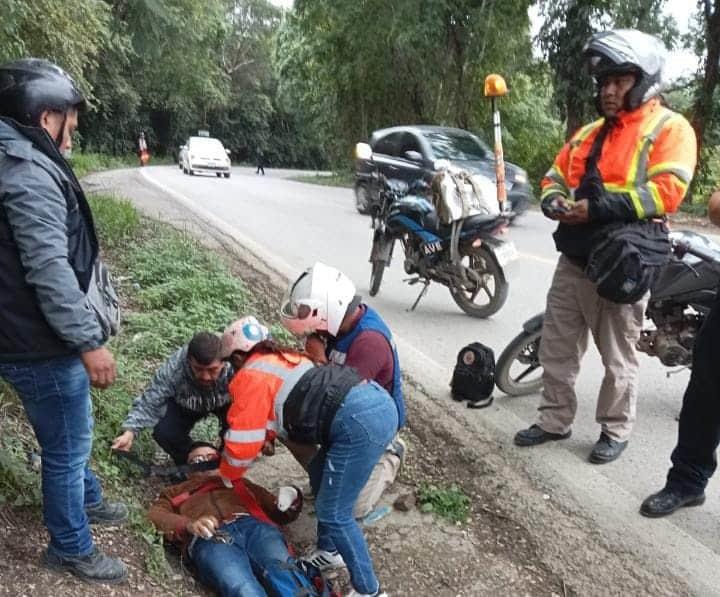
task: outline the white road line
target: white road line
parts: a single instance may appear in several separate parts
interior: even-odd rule
[[[542,257],[522,252],[518,252],[518,256],[523,259],[540,262],[541,263],[550,265],[555,266],[557,262],[557,258],[550,258]]]

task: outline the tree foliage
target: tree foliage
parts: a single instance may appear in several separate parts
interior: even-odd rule
[[[566,137],[570,136],[581,125],[594,117],[594,85],[586,70],[583,55],[583,47],[594,32],[616,27],[635,28],[659,35],[669,47],[673,46],[678,35],[677,27],[673,18],[664,16],[662,10],[666,0],[631,0],[621,3],[610,0],[539,0],[538,4],[544,20],[538,38],[539,44],[554,72],[555,100],[566,122]]]
[[[340,159],[347,156],[354,142],[367,138],[372,130],[385,125],[425,122],[453,125],[473,129],[482,128],[488,121],[488,109],[482,98],[482,85],[485,75],[497,70],[509,79],[528,68],[532,60],[529,36],[528,1],[462,0],[437,0],[420,3],[410,0],[400,0],[390,3],[379,0],[296,0],[294,13],[286,19],[278,36],[276,64],[280,77],[280,96],[286,105],[300,106],[318,130],[326,131],[326,146]]]

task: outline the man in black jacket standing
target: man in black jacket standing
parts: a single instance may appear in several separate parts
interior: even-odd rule
[[[62,155],[71,149],[71,140],[84,99],[71,78],[63,70],[46,60],[24,59],[0,66],[0,289],[0,376],[17,391],[42,451],[43,516],[51,539],[42,563],[53,569],[64,569],[92,582],[122,582],[128,571],[119,559],[108,557],[94,546],[89,523],[120,523],[128,517],[124,504],[105,502],[99,482],[88,466],[92,445],[92,423],[90,385],[106,389],[117,376],[113,356],[104,345],[112,327],[103,306],[90,298],[91,285],[96,283],[93,273],[98,263],[98,243],[90,209],[79,183]]]

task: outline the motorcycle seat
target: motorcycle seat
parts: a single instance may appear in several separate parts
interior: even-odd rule
[[[495,228],[504,216],[478,214],[466,218],[463,222],[461,230],[461,234],[486,230],[491,230]],[[452,225],[441,224],[436,231],[439,234],[444,237],[449,237],[452,230]]]

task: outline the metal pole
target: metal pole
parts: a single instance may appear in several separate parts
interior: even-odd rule
[[[491,97],[491,105],[493,113],[494,139],[495,169],[497,193],[497,199],[502,211],[506,200],[505,172],[502,142],[501,119],[499,109],[499,102],[496,97]]]

